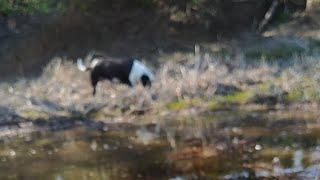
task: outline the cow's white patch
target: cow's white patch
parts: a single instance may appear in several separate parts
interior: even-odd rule
[[[97,58],[96,58],[92,60],[90,66],[92,69],[99,63],[101,62],[101,60]]]
[[[143,64],[139,61],[135,59],[132,66],[129,76],[129,80],[132,85],[135,85],[139,83],[140,79],[143,75],[147,75],[149,77],[150,81],[152,81],[154,80],[154,76],[150,69],[148,68]]]

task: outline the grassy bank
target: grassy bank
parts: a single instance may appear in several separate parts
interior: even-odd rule
[[[48,119],[55,116],[63,116],[75,118],[84,117],[92,119],[110,119],[127,120],[138,115],[153,115],[203,113],[252,107],[253,108],[274,108],[291,107],[295,105],[313,105],[308,107],[317,108],[320,101],[319,81],[320,75],[320,66],[319,57],[306,55],[294,56],[281,60],[282,63],[271,63],[262,58],[254,61],[245,58],[245,53],[223,58],[213,53],[178,53],[172,54],[162,54],[159,58],[160,65],[156,71],[156,81],[150,89],[145,89],[140,86],[132,88],[120,84],[107,82],[100,83],[98,87],[98,94],[93,98],[92,91],[89,81],[89,74],[78,71],[75,64],[57,57],[44,69],[41,77],[36,79],[21,79],[13,83],[4,83],[0,84],[1,113],[5,115],[3,121],[10,119],[5,117],[17,116],[29,119]]]

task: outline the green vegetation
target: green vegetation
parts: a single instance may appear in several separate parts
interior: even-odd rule
[[[220,96],[214,96],[211,100],[208,105],[208,108],[211,110],[217,110],[222,109],[231,105],[238,105],[245,104],[249,102],[253,94],[251,91],[244,91],[242,92],[238,92],[228,95],[223,96],[219,95]]]
[[[198,99],[183,99],[185,100],[180,100],[173,102],[167,104],[166,106],[168,109],[175,110],[179,110],[188,108],[188,107],[196,105],[201,104],[202,100]]]
[[[229,95],[223,96],[214,97],[221,103],[234,104],[243,104],[248,102],[248,101],[251,97],[252,93],[249,91],[245,91],[241,92],[237,92]]]
[[[244,104],[248,102],[252,95],[253,94],[248,91],[245,91],[241,92],[237,92],[229,95],[221,96],[214,96],[210,102],[209,103],[208,108],[211,110],[218,110],[224,108],[224,107],[237,104],[237,105]]]
[[[309,39],[309,48],[311,51],[315,50],[319,50],[320,48],[320,40],[318,39],[311,39],[313,38]]]
[[[290,103],[291,102],[296,102],[302,99],[303,97],[303,93],[304,95],[303,91],[301,91],[297,89],[290,91],[286,96],[286,98],[285,96],[286,101]]]
[[[215,100],[211,100],[213,101],[209,102],[208,107],[208,109],[212,111],[219,110],[223,108],[223,105],[217,101]]]
[[[9,15],[16,12],[20,13],[24,13],[31,14],[38,12],[43,13],[50,13],[51,11],[66,12],[70,7],[74,7],[79,9],[82,11],[87,11],[96,0],[86,0],[88,1],[80,0],[63,1],[51,0],[14,0],[16,1],[8,0],[3,0],[1,1],[0,2],[0,13],[2,13],[6,15]]]
[[[283,94],[283,100],[287,103],[311,102],[319,102],[320,100],[320,93],[318,83],[316,79],[312,77],[305,75],[300,77],[298,81],[293,85],[291,85],[292,87],[286,92],[288,93]],[[271,87],[275,82],[278,84],[284,84],[287,82],[279,77],[277,80],[271,81],[262,85],[261,92],[266,92],[271,91],[266,87]]]
[[[33,120],[40,119],[46,119],[46,120],[50,118],[50,115],[47,113],[46,112],[32,109],[28,109],[30,110],[26,110],[20,114],[25,118]]]
[[[14,12],[32,13],[39,12],[48,13],[50,10],[54,5],[54,1],[52,0],[18,0],[14,1],[10,0],[3,0],[1,1],[0,2],[0,12],[4,13],[5,14],[10,14]]]
[[[213,52],[213,54],[217,57],[224,58],[228,58],[233,56],[233,52],[227,48],[222,48],[218,50]]]
[[[193,106],[204,106],[211,110],[218,110],[231,105],[238,105],[245,104],[249,102],[253,94],[251,91],[245,91],[241,92],[237,92],[229,95],[219,95],[215,96],[210,100],[202,99],[198,98],[192,99],[188,99],[175,101],[167,104],[166,107],[171,110],[178,110],[187,109]]]
[[[170,103],[167,104],[167,108],[174,110],[177,110],[186,108],[188,105],[189,104],[185,101],[181,100],[179,101],[178,101]]]
[[[315,102],[320,101],[320,91],[314,87],[308,87],[302,88],[304,87],[298,87],[300,88],[296,88],[288,92],[288,93],[285,98],[287,102],[291,103],[295,102],[310,101]]]
[[[277,24],[289,22],[292,18],[292,14],[286,11],[284,11],[280,13],[276,19],[276,22],[274,23],[278,23]]]
[[[156,5],[156,1],[154,0],[134,0],[133,2],[136,6],[146,8],[152,8]]]
[[[266,48],[264,49],[262,48],[252,49],[245,52],[245,56],[246,58],[255,59],[259,59],[261,58],[270,61],[281,59],[289,58],[295,55],[300,55],[305,52],[305,49],[299,46],[295,45],[294,45],[283,44],[276,47],[270,49]]]

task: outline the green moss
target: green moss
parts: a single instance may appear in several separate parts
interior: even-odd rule
[[[291,91],[285,96],[285,100],[290,103],[299,101],[300,100],[303,98],[303,92],[297,89]]]
[[[252,93],[249,91],[243,91],[245,92],[240,92],[225,96],[224,97],[224,102],[229,103],[237,103],[242,104],[248,102],[248,101],[251,97]]]
[[[288,93],[285,98],[286,101],[292,103],[292,102],[307,101],[320,101],[320,92],[318,88],[317,83],[314,79],[305,77],[303,79],[302,77],[300,84],[296,87],[290,91]]]
[[[314,88],[307,88],[305,92],[304,93],[304,99],[308,100],[309,101],[320,101],[320,91]]]
[[[215,100],[211,100],[213,101],[209,102],[208,107],[209,110],[213,111],[218,110],[222,108],[222,104]]]
[[[205,106],[210,110],[217,110],[221,109],[226,106],[236,104],[244,104],[248,102],[252,96],[252,92],[250,91],[246,91],[242,92],[238,92],[233,94],[222,96],[223,95],[216,96],[209,100],[210,99],[197,99],[199,98],[193,99],[187,99],[169,103],[166,106],[167,108],[173,110],[179,110],[189,108],[190,106],[194,106],[206,104]]]
[[[224,96],[215,96],[209,103],[208,107],[210,110],[214,110],[221,109],[221,108],[229,105],[238,104],[243,104],[248,103],[252,96],[252,92],[250,91],[242,91],[244,92],[239,92]]]
[[[257,86],[257,91],[259,91],[259,93],[266,93],[270,92],[270,88],[272,84],[270,83],[272,82],[265,82]]]
[[[42,111],[34,110],[33,110],[29,109],[31,110],[26,110],[23,112],[21,114],[22,117],[28,119],[32,120],[39,119],[49,119],[50,115],[47,113]]]
[[[167,108],[170,109],[176,110],[183,109],[187,107],[187,103],[184,101],[176,101],[178,102],[174,102],[167,104]]]
[[[277,77],[270,80],[269,80],[257,85],[258,86],[253,87],[253,91],[256,93],[263,94],[270,94],[275,87],[278,87],[278,84],[282,84],[283,83],[283,79],[281,77]]]
[[[168,103],[166,106],[168,109],[175,110],[179,110],[187,108],[191,106],[201,104],[202,100],[198,99],[186,99],[184,100],[179,100],[175,102]]]

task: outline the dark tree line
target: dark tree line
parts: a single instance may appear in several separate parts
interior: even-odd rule
[[[208,27],[218,24],[221,27],[227,28],[241,26],[252,26],[261,31],[268,25],[272,18],[278,14],[287,13],[304,10],[307,5],[307,0],[109,0],[108,1],[102,0],[0,0],[0,15],[5,16],[15,13],[33,14],[34,13],[47,13],[56,12],[63,13],[72,10],[77,10],[83,12],[89,11],[96,6],[100,6],[111,9],[118,9],[125,11],[128,9],[144,9],[147,11],[161,11],[170,14],[183,14],[184,18],[183,23],[196,24],[201,24]]]

